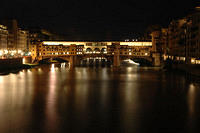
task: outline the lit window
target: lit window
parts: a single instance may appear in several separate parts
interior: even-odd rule
[[[193,57],[191,60],[192,65],[193,64],[195,64],[195,59]]]

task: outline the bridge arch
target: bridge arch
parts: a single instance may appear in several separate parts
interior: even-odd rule
[[[102,48],[101,51],[101,53],[103,53],[107,52],[107,49],[106,48]]]
[[[86,53],[92,53],[94,51],[90,48],[87,48],[86,51]]]
[[[93,52],[96,53],[100,53],[102,51],[98,48],[94,48]]]
[[[38,60],[40,64],[41,63],[50,63],[54,60],[58,62],[70,62],[70,58],[68,57],[50,57],[46,56],[45,58],[45,55],[42,59]]]

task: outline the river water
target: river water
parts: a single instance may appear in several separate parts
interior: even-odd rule
[[[200,118],[200,84],[198,80],[194,81],[189,80],[186,75],[176,72],[168,72],[160,70],[157,68],[152,68],[132,66],[123,66],[119,69],[115,69],[111,67],[77,67],[73,69],[69,69],[65,64],[52,64],[50,65],[42,66],[35,68],[0,76],[0,133],[55,133],[59,132],[72,133],[127,133],[147,133],[151,132],[168,133],[174,132],[178,133],[189,132],[187,133],[199,132]]]

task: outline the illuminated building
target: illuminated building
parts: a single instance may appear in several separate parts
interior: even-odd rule
[[[8,39],[8,31],[6,26],[2,25],[0,25],[0,50],[2,51],[7,50],[7,45],[8,41],[7,43]]]
[[[43,41],[45,42],[36,43],[31,45],[30,47],[32,59],[34,61],[36,61],[48,58],[64,58],[66,59],[72,57],[78,57],[83,58],[88,57],[86,58],[95,57],[114,58],[114,63],[115,65],[115,56],[117,61],[118,62],[122,59],[137,58],[144,58],[154,63],[154,66],[160,66],[160,56],[156,56],[155,54],[158,54],[154,51],[152,54],[152,42],[115,42],[111,41],[103,42],[80,42],[72,41],[70,42],[66,41],[60,42],[62,41]],[[120,64],[116,62],[116,66]]]
[[[17,48],[17,39],[18,29],[18,25],[16,20],[5,20],[4,19],[3,24],[7,26],[8,32],[8,45],[7,46],[9,47],[7,47],[9,51],[12,50],[16,50]]]
[[[17,41],[17,49],[18,51],[22,51],[25,52],[29,50],[27,50],[29,42],[27,41],[29,41],[28,38],[28,31],[23,30],[19,29],[18,28]]]
[[[186,57],[186,32],[185,32],[187,24],[187,19],[185,18],[175,21],[172,21],[169,26],[168,30],[169,40],[168,44],[169,52],[168,54],[176,59],[177,57],[178,61],[180,57]],[[183,61],[185,61],[184,59]]]
[[[128,43],[120,42],[119,45],[120,45],[119,48],[119,53],[120,55],[129,56],[150,56],[151,53],[150,53],[152,49],[152,47],[151,43],[145,42],[146,45],[142,45],[142,43]],[[107,51],[108,55],[110,55],[114,54],[115,44],[111,44],[113,45],[108,45],[107,47]]]
[[[153,50],[157,50],[157,52],[161,53],[165,61],[168,58],[172,60],[180,62],[184,62],[188,64],[200,64],[200,31],[199,33],[200,25],[200,9],[198,6],[195,11],[192,13],[181,19],[171,21],[167,29],[163,29],[157,30],[152,32],[153,38],[152,37],[152,42],[157,44],[152,46],[156,46],[158,48],[153,47]]]
[[[28,53],[29,42],[28,35],[29,35],[28,31],[23,30],[18,27],[18,24],[16,20],[5,20],[2,22],[5,26],[6,24],[6,27],[2,27],[1,25],[1,33],[3,33],[2,29],[3,30],[4,28],[4,43],[2,47],[6,48],[6,50],[7,52],[3,54],[8,54],[4,56],[8,56],[11,57],[16,55],[17,56],[22,56],[26,53],[24,52]],[[1,37],[2,39],[2,36]]]
[[[198,7],[197,6],[195,12],[187,16],[187,22],[188,20],[186,34],[187,35],[186,38],[187,36],[186,46],[187,62],[191,62],[193,64],[200,64],[200,30],[199,32],[200,26],[200,8]],[[193,61],[194,60],[196,61]]]
[[[42,43],[39,43],[39,45],[37,44],[32,44],[30,47],[32,59],[33,61],[36,60],[40,60],[46,57],[59,57],[63,56],[78,55],[83,54],[83,47],[85,46],[81,45],[74,45],[76,44],[65,45],[59,44],[61,45],[46,45]]]

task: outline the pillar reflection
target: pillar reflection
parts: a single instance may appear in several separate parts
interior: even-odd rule
[[[48,86],[49,84],[48,88],[44,88],[44,89],[48,89],[48,91],[46,103],[46,125],[45,125],[47,132],[51,131],[55,132],[59,132],[57,131],[58,123],[58,118],[56,110],[56,92],[57,74],[58,74],[55,70],[55,64],[51,64],[51,68],[49,74],[49,81]]]
[[[192,118],[195,112],[195,107],[196,93],[196,86],[195,88],[194,84],[190,84],[189,88],[188,97],[188,105],[190,117]]]

